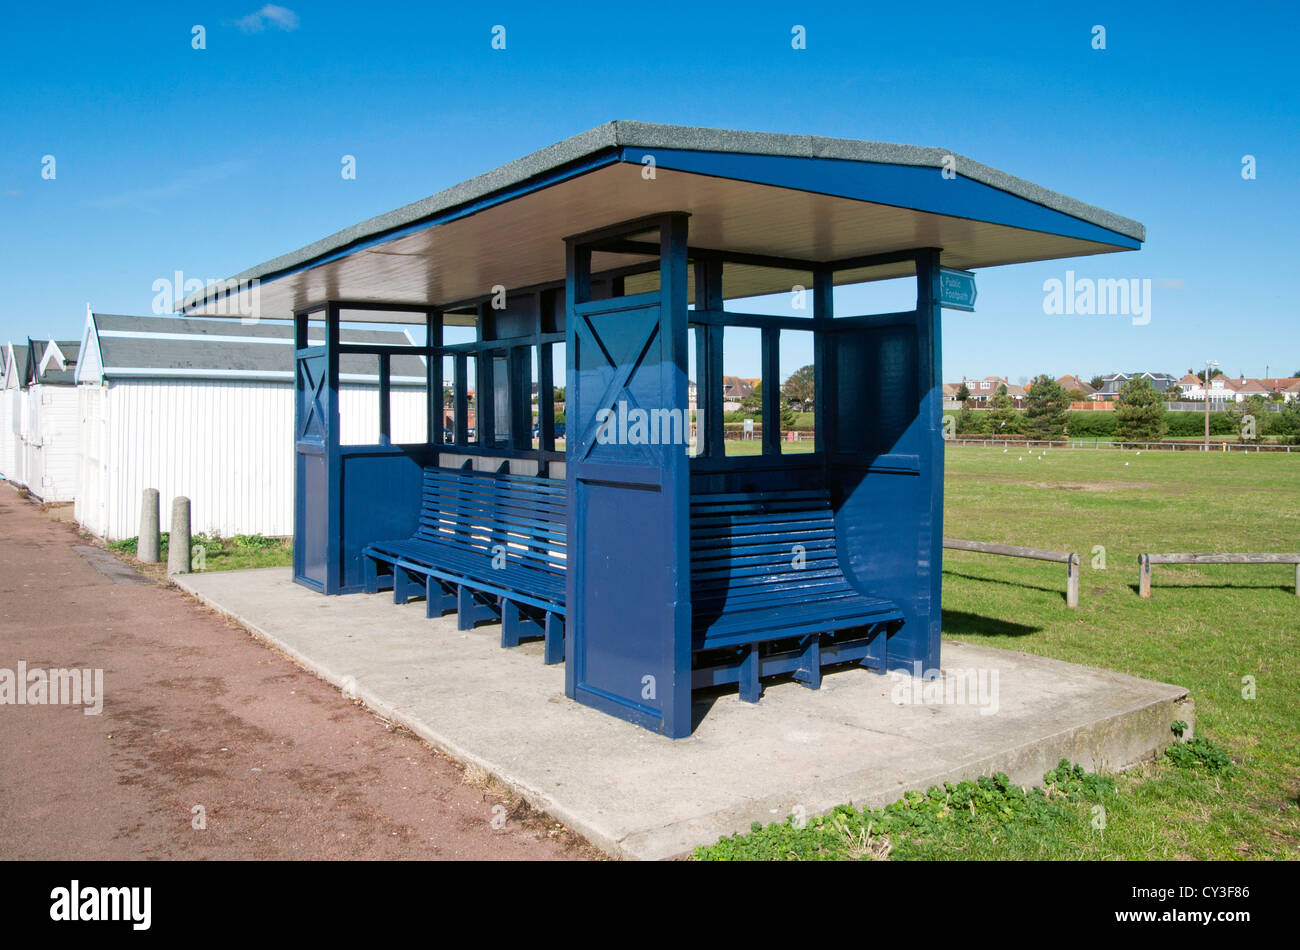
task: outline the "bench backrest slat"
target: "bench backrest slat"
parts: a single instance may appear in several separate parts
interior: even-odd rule
[[[493,554],[501,551],[510,562],[551,573],[562,573],[565,565],[567,503],[564,482],[543,477],[433,468],[425,469],[418,539],[445,541],[451,539],[467,548]]]
[[[822,596],[846,589],[835,545],[834,512],[829,493],[823,489],[701,495],[691,498],[692,601],[701,604],[723,600],[730,606],[774,604],[815,592]]]

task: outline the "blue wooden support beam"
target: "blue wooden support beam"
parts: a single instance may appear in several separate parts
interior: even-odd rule
[[[337,303],[326,304],[325,336],[326,358],[326,372],[323,396],[325,404],[324,423],[325,435],[324,442],[327,476],[324,520],[325,542],[325,575],[323,587],[326,594],[340,593],[342,584],[342,478],[339,368],[341,335],[340,328],[340,308]]]
[[[817,451],[829,454],[836,442],[834,428],[834,413],[828,405],[828,397],[836,392],[836,353],[830,328],[834,315],[834,294],[833,271],[828,268],[818,268],[813,275],[814,384],[814,435]]]
[[[441,353],[443,338],[443,320],[441,311],[429,308],[426,312],[426,402],[427,406],[426,425],[428,444],[435,447],[435,453],[443,444],[444,415],[443,378],[444,362]]]
[[[763,381],[761,450],[763,455],[781,455],[781,432],[779,343],[780,329],[766,327],[761,330],[762,364],[761,377]]]
[[[722,379],[723,375],[723,341],[724,329],[721,324],[707,324],[697,334],[697,406],[703,410],[704,426],[699,436],[703,440],[697,455],[710,458],[722,458],[725,454],[724,440]],[[721,260],[704,257],[695,262],[695,307],[706,312],[721,312],[724,308]],[[703,344],[702,350],[698,343],[701,339]]]
[[[453,402],[454,426],[454,442],[458,447],[467,444],[468,394],[468,355],[463,352],[455,353],[455,376]]]
[[[379,353],[378,358],[378,379],[379,417],[379,445],[391,445],[391,356],[387,353]]]

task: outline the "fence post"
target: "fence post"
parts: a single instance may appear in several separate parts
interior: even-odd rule
[[[160,531],[159,490],[151,488],[143,490],[139,533],[137,541],[137,557],[141,562],[156,563],[160,560]]]
[[[1073,551],[1067,564],[1067,608],[1077,608],[1079,599],[1079,575],[1080,567],[1078,554]]]
[[[191,568],[191,545],[190,500],[183,496],[177,496],[173,502],[171,531],[169,539],[168,565],[167,570],[168,574],[189,573]]]
[[[1295,592],[1297,597],[1300,597],[1300,561],[1296,565],[1295,575],[1296,573],[1295,582]]]
[[[1139,554],[1139,593],[1141,598],[1149,598],[1151,595],[1151,567],[1148,555],[1144,554]]]

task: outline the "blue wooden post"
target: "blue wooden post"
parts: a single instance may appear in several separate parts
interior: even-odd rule
[[[324,594],[339,594],[342,585],[341,526],[341,486],[342,464],[341,456],[339,390],[340,330],[340,306],[332,301],[326,304],[325,337],[326,376],[325,393],[325,444],[327,475],[325,523],[326,546]]]
[[[443,444],[443,361],[441,348],[443,341],[442,312],[436,309],[431,309],[426,312],[426,400],[427,408],[426,425],[427,441],[433,448],[432,460],[437,464],[437,455]]]
[[[672,737],[688,736],[691,728],[691,650],[687,364],[687,228],[685,215],[669,214],[567,239],[567,354],[569,359],[566,472],[569,501],[567,575],[566,694],[579,701]],[[600,242],[654,228],[660,229],[659,291],[592,301],[591,253]],[[635,422],[637,412],[649,414],[661,426],[655,439]]]
[[[332,404],[329,385],[327,346],[309,346],[309,325],[312,309],[303,309],[294,313],[295,377],[294,477],[295,481],[293,569],[295,581],[319,591],[328,591],[328,505],[330,413]]]
[[[940,664],[944,465],[945,461],[942,415],[940,253],[936,248],[919,251],[916,260],[917,279],[916,342],[917,379],[922,392],[919,408],[923,447],[919,465],[925,499],[916,528],[921,558],[918,563],[917,620],[921,621],[899,645],[909,647],[908,653],[923,660],[925,669],[938,669]]]

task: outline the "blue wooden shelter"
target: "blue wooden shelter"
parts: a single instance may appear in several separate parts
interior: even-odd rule
[[[542,636],[547,663],[564,660],[569,697],[671,737],[691,733],[693,692],[735,683],[742,700],[758,701],[764,678],[783,674],[816,689],[825,667],[852,663],[874,671],[939,665],[943,454],[940,392],[940,312],[947,294],[969,292],[969,279],[953,271],[1137,249],[1145,238],[1143,226],[940,149],[615,121],[262,265],[184,300],[184,313],[257,312],[295,318],[297,371],[295,580],[325,595],[391,589],[397,602],[423,597],[430,616],[454,609],[463,627],[500,619],[503,645]],[[745,456],[728,453],[722,382],[724,336],[741,328],[761,341],[762,423]],[[784,452],[781,427],[781,335],[808,332],[813,340],[815,444],[811,452]],[[380,440],[371,446],[340,444],[339,359],[358,354],[376,360],[380,382]],[[416,354],[426,362],[428,439],[420,444],[391,444],[387,395],[392,359]],[[915,281],[915,305],[897,312],[857,314],[836,306],[836,287],[893,278]],[[342,343],[339,327],[352,323],[421,323],[423,339],[409,347]],[[733,301],[792,290],[810,296],[806,313],[780,315],[738,312]],[[556,386],[565,386],[563,433],[554,420]],[[308,323],[324,322],[324,345],[308,345]],[[688,401],[692,355],[699,402]],[[565,379],[554,372],[558,346],[564,347]]]

